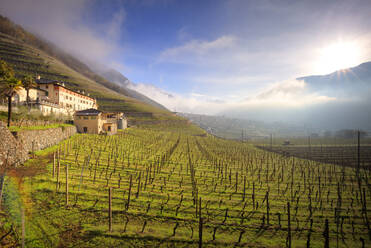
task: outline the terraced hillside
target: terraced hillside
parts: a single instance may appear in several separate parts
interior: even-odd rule
[[[98,100],[98,103],[101,109],[105,110],[129,112],[148,112],[153,113],[151,118],[156,119],[178,119],[160,105],[138,93],[133,96],[132,92],[107,80],[91,71],[87,66],[72,56],[62,51],[54,45],[44,41],[14,24],[4,17],[0,17],[0,59],[4,60],[14,67],[17,76],[22,76],[25,74],[39,75],[44,78],[63,81],[69,87],[76,90],[85,90]]]

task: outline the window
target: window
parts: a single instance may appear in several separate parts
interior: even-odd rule
[[[111,130],[111,126],[108,126],[108,129],[107,129],[109,133]]]
[[[87,127],[83,127],[83,132],[86,133],[87,133],[88,128]]]
[[[48,89],[48,85],[46,85],[46,89]]]
[[[84,119],[87,120],[89,119],[88,116],[84,116]]]
[[[92,116],[91,119],[94,120],[96,119],[96,116]]]

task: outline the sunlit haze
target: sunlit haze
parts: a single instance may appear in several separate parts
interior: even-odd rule
[[[337,70],[345,69],[356,66],[363,62],[361,54],[362,54],[362,49],[357,42],[349,42],[339,41],[339,42],[331,44],[321,49],[320,50],[320,55],[317,61],[313,62],[316,64],[316,70],[312,73],[325,74],[331,73]]]

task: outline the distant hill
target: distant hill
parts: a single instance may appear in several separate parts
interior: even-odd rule
[[[359,65],[355,67],[350,68],[336,71],[330,74],[326,75],[315,75],[296,78],[299,80],[304,80],[309,83],[319,83],[319,82],[323,83],[324,81],[328,83],[336,81],[341,83],[358,81],[361,82],[366,82],[366,81],[370,82],[371,78],[371,60],[370,62],[366,62]]]
[[[366,62],[355,67],[336,71],[327,75],[314,75],[302,77],[286,82],[280,82],[260,93],[254,100],[261,101],[267,104],[256,104],[248,99],[236,107],[231,107],[219,114],[222,115],[258,120],[268,123],[278,122],[283,123],[293,123],[297,126],[310,127],[310,129],[331,130],[333,131],[343,129],[362,129],[367,131],[371,131],[371,62]],[[291,104],[285,104],[286,99]]]
[[[297,78],[297,80],[302,80],[306,82],[309,88],[314,91],[321,92],[325,92],[329,94],[336,95],[357,95],[361,94],[366,89],[371,87],[371,62],[365,62],[355,67],[343,70],[339,70],[327,75],[316,75]]]
[[[98,103],[103,110],[131,112],[149,112],[154,113],[155,119],[157,115],[161,118],[175,118],[164,107],[145,96],[116,82],[112,82],[108,80],[103,76],[97,74],[77,58],[65,52],[53,44],[34,34],[27,31],[20,26],[15,24],[5,17],[0,16],[0,59],[4,60],[13,66],[17,75],[20,76],[27,74],[39,75],[43,78],[58,80],[65,82],[67,86],[74,89],[85,90],[98,100]],[[121,77],[126,79],[122,74]]]

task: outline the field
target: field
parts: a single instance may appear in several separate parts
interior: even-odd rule
[[[36,158],[29,161],[26,168],[10,172],[21,193],[26,212],[26,247],[198,247],[201,233],[203,247],[307,247],[324,247],[327,241],[331,247],[355,247],[370,246],[370,208],[371,190],[369,180],[371,171],[288,156],[259,149],[250,144],[216,138],[193,126],[175,125],[130,128],[114,136],[85,135],[78,134],[56,146],[36,154]]]

